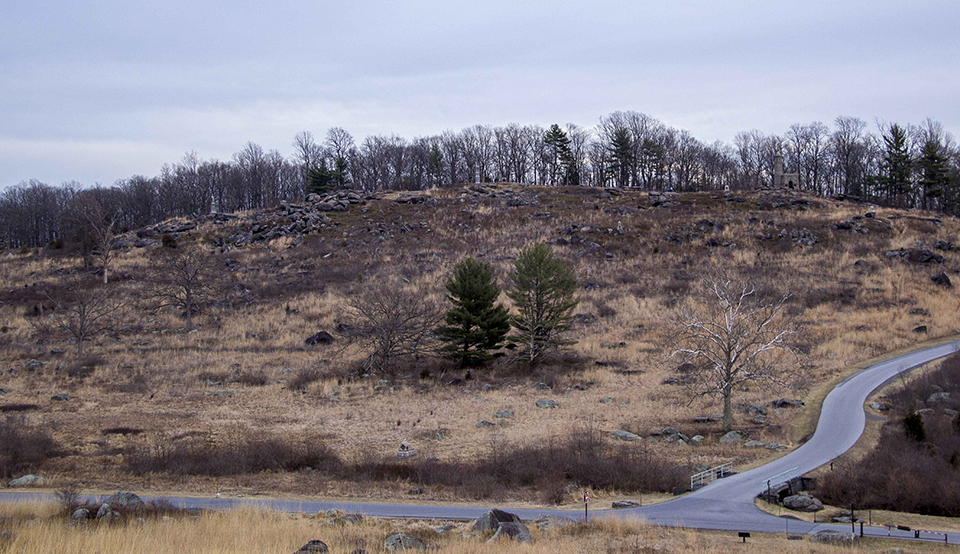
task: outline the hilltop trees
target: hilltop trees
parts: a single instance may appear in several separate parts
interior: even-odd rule
[[[492,265],[468,257],[457,264],[445,284],[448,299],[454,306],[445,313],[445,325],[437,329],[437,333],[446,344],[441,350],[449,357],[459,361],[461,365],[472,365],[491,359],[489,351],[498,348],[503,342],[510,329],[510,318],[505,307],[496,303],[501,291],[494,280]]]

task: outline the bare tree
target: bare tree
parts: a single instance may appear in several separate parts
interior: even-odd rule
[[[218,279],[213,270],[213,256],[201,249],[188,249],[180,247],[167,251],[155,266],[150,277],[150,283],[147,295],[148,306],[155,310],[169,307],[182,310],[187,323],[185,331],[190,332],[193,328],[193,316],[200,313],[207,302],[213,299],[217,288]]]
[[[125,304],[116,292],[94,282],[84,281],[80,276],[70,280],[66,287],[57,292],[46,295],[54,308],[41,326],[70,334],[76,342],[78,359],[82,358],[84,342],[112,329],[115,325],[117,313]]]
[[[361,330],[356,334],[361,347],[369,353],[363,364],[364,371],[391,372],[389,363],[397,357],[422,354],[433,350],[436,339],[432,333],[443,319],[443,313],[436,304],[427,300],[420,294],[394,287],[377,286],[371,288],[353,300],[349,307]]]
[[[788,293],[773,301],[759,297],[753,284],[735,280],[722,273],[702,278],[704,292],[702,302],[695,302],[693,307],[681,308],[674,323],[678,329],[676,345],[671,354],[692,365],[694,381],[690,386],[695,398],[705,396],[718,396],[723,402],[722,429],[728,432],[732,427],[732,397],[737,388],[748,381],[785,386],[784,370],[776,364],[778,352],[794,350],[787,341],[796,330],[779,322]]]

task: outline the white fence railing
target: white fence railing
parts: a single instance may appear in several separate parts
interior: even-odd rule
[[[793,478],[800,476],[799,469],[798,467],[793,467],[769,478],[764,481],[765,487],[761,492],[762,493],[767,492],[784,484],[788,484]]]
[[[724,477],[733,473],[733,462],[729,462],[696,474],[691,477],[691,483],[690,488],[693,489],[706,484],[720,478]]]

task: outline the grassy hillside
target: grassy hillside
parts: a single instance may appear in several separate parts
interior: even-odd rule
[[[52,483],[82,480],[91,486],[252,494],[406,497],[411,491],[432,499],[453,500],[469,497],[572,503],[581,485],[607,488],[608,494],[667,491],[694,470],[733,460],[739,467],[775,454],[771,450],[719,443],[719,422],[693,423],[693,418],[721,411],[714,400],[693,401],[685,387],[663,382],[677,376],[677,361],[668,357],[677,307],[699,299],[698,275],[715,267],[728,268],[770,295],[791,294],[785,316],[804,331],[796,337],[801,356],[789,365],[791,389],[768,389],[752,385],[735,392],[737,404],[764,405],[779,397],[804,398],[852,364],[898,348],[953,334],[958,327],[956,293],[930,279],[941,271],[956,281],[960,256],[952,245],[960,228],[956,220],[771,190],[740,196],[706,193],[651,197],[640,192],[491,185],[477,188],[358,198],[301,225],[296,205],[233,219],[206,217],[193,226],[174,221],[142,234],[141,243],[159,242],[164,230],[178,241],[178,249],[204,249],[227,286],[216,304],[195,317],[196,332],[188,333],[177,309],[155,312],[143,307],[151,271],[162,266],[165,249],[161,244],[138,248],[132,231],[111,273],[111,295],[127,300],[119,326],[87,344],[79,361],[67,334],[44,329],[36,307],[62,291],[81,263],[68,243],[63,249],[4,254],[0,264],[0,370],[0,409],[23,418],[8,425],[47,432],[60,446],[35,467],[22,463],[15,473],[36,469]],[[517,251],[535,241],[545,241],[576,269],[581,299],[569,337],[578,342],[531,373],[501,358],[469,373],[434,357],[400,361],[386,374],[358,378],[356,369],[364,354],[350,344],[350,300],[370,289],[407,290],[442,303],[444,278],[458,260],[470,255],[495,265],[503,287]],[[494,479],[464,478],[479,471],[474,464],[521,464],[563,451],[577,452],[568,465],[601,458],[683,469],[662,479],[640,484],[615,476],[594,482],[560,468],[550,478],[562,484],[545,495],[542,482],[521,474],[501,487]],[[768,409],[765,419],[738,410],[734,426],[752,440],[794,446],[810,429],[797,427],[816,406]],[[706,438],[696,447],[664,442],[615,442],[608,433],[619,428],[647,437],[666,426]],[[225,462],[253,444],[268,458],[286,457],[282,467],[248,461]],[[234,469],[184,469],[190,456],[219,461]],[[307,347],[303,340],[321,329],[334,335],[334,344]],[[396,460],[397,447],[405,442],[419,453],[407,462]],[[172,452],[183,464],[161,472],[156,462]],[[431,477],[430,456],[450,470],[448,478]],[[558,409],[537,409],[536,399],[555,399]],[[499,410],[513,410],[511,419],[494,417]],[[50,399],[56,392],[70,395],[66,402]]]

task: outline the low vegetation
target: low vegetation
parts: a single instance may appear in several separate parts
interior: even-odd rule
[[[960,377],[960,354],[954,354],[944,360],[939,367],[905,383],[881,401],[891,407],[886,413],[891,420],[882,427],[879,443],[869,454],[857,461],[837,463],[835,471],[827,473],[821,478],[818,495],[827,503],[840,506],[854,505],[859,509],[895,510],[930,515],[960,517]]]

